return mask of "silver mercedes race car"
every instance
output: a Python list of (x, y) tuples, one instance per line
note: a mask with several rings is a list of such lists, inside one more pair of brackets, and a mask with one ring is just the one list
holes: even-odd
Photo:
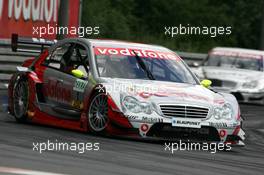
[(151, 138), (226, 143), (242, 146), (245, 134), (242, 128), (242, 120), (238, 103), (234, 96), (230, 94), (215, 92), (209, 89), (210, 81), (205, 80), (200, 83), (197, 78), (189, 69), (179, 56), (169, 49), (159, 46), (109, 40), (100, 40), (79, 38), (65, 39), (56, 43), (48, 42), (41, 40), (35, 40), (21, 39), (14, 35), (12, 45), (14, 51), (29, 51), (18, 48), (20, 43), (33, 45), (50, 46), (35, 59), (26, 60), (22, 67), (18, 67), (18, 71), (12, 78), (9, 85), (9, 111), (20, 122), (27, 121), (78, 130), (110, 135), (127, 136), (142, 138)]
[(218, 47), (211, 50), (208, 55), (207, 59), (202, 63), (201, 67), (193, 71), (202, 79), (207, 78), (212, 81), (212, 86), (214, 90), (224, 92), (231, 93), (235, 95), (238, 101), (245, 102), (264, 104), (264, 71), (263, 67), (264, 59), (264, 51), (251, 50), (247, 49), (233, 48), (222, 48)]

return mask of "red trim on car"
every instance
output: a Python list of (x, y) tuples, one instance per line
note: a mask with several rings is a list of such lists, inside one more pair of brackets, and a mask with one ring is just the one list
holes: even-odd
[(108, 95), (108, 107), (109, 105), (108, 114), (109, 118), (111, 122), (115, 122), (114, 123), (119, 125), (125, 128), (132, 128), (132, 126), (127, 118), (128, 117), (125, 117), (123, 113), (121, 113), (117, 106), (114, 102), (112, 98)]

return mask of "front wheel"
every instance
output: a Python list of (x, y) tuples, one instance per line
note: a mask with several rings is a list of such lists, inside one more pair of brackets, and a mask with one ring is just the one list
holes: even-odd
[(19, 79), (16, 84), (15, 82), (13, 95), (14, 109), (14, 113), (15, 119), (19, 122), (25, 122), (27, 118), (27, 112), (29, 101), (29, 89), (27, 80), (23, 79)]
[(109, 121), (108, 114), (108, 110), (107, 95), (105, 94), (99, 94), (95, 96), (94, 97), (90, 104), (88, 115), (88, 119), (90, 128), (95, 132), (100, 132), (104, 130), (107, 126)]

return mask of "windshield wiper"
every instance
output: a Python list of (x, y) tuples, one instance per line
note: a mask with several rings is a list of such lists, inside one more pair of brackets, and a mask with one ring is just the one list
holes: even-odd
[(151, 80), (155, 80), (154, 76), (153, 75), (150, 70), (149, 70), (144, 62), (141, 57), (140, 57), (136, 54), (134, 50), (131, 51), (135, 54), (135, 57), (138, 63), (142, 69), (146, 74), (149, 79)]

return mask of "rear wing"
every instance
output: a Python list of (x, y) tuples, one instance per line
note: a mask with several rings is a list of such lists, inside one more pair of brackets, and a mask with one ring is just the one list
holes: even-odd
[(57, 42), (57, 40), (48, 40), (40, 38), (35, 38), (19, 37), (18, 34), (12, 34), (11, 43), (11, 47), (13, 52), (19, 52), (36, 53), (41, 53), (46, 49)]

